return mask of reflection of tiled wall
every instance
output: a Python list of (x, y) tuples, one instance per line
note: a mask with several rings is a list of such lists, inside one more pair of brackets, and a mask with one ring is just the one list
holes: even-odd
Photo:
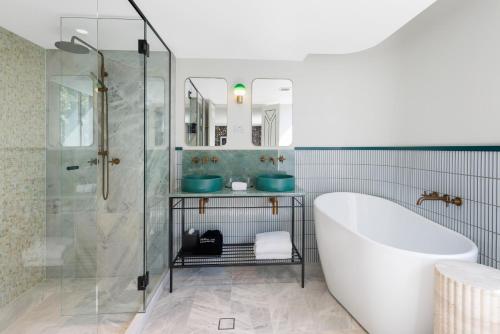
[[(307, 233), (314, 236), (313, 212), (312, 207), (314, 198), (323, 193), (336, 192), (358, 192), (382, 197), (395, 202), (437, 223), (466, 235), (478, 245), (481, 263), (500, 269), (500, 187), (499, 172), (500, 156), (499, 152), (428, 150), (395, 150), (311, 149), (305, 148), (296, 150), (296, 169), (297, 185), (307, 192), (306, 206)], [(461, 197), (465, 200), (462, 207), (446, 206), (441, 202), (426, 202), (421, 206), (416, 206), (416, 200), (423, 191), (435, 191)], [(315, 250), (315, 242), (306, 246)]]
[(262, 134), (262, 127), (260, 126), (252, 126), (252, 143), (256, 146), (261, 146)]
[(0, 28), (0, 107), (0, 255), (0, 307), (6, 304), (44, 278), (45, 230), (45, 50), (4, 29)]
[(221, 142), (221, 137), (226, 137), (227, 140), (227, 126), (215, 126), (215, 146), (221, 146), (224, 144), (222, 143)]

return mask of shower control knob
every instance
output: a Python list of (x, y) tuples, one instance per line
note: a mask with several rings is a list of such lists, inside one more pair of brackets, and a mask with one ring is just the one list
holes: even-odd
[(120, 159), (118, 158), (112, 158), (111, 161), (108, 162), (112, 165), (116, 165), (120, 164)]

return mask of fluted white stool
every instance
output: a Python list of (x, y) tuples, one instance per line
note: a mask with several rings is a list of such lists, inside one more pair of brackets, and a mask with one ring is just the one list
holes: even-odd
[(435, 266), (434, 323), (434, 334), (500, 334), (500, 270), (474, 263), (459, 261), (447, 261), (439, 263)]

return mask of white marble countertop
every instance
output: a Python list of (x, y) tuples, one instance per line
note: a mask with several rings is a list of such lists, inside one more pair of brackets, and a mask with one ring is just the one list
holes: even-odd
[(244, 191), (234, 191), (228, 188), (224, 188), (223, 190), (215, 192), (207, 193), (194, 193), (179, 191), (175, 191), (169, 194), (169, 197), (174, 197), (197, 198), (202, 197), (206, 198), (215, 197), (283, 197), (304, 196), (305, 192), (297, 188), (293, 191), (285, 192), (271, 192), (256, 190), (255, 188), (251, 188)]

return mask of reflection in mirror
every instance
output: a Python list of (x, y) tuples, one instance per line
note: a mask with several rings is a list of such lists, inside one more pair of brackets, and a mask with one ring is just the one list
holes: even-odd
[(224, 79), (216, 78), (188, 78), (185, 82), (185, 137), (186, 145), (191, 146), (221, 146), (226, 144), (227, 140), (227, 84)]
[(89, 76), (53, 76), (50, 81), (57, 86), (56, 91), (58, 95), (58, 101), (60, 113), (60, 142), (63, 147), (80, 147), (91, 146), (93, 143), (93, 124), (94, 120), (93, 83)]
[(283, 79), (254, 79), (252, 86), (252, 143), (257, 146), (273, 147), (282, 146), (290, 146), (292, 142), (292, 100), (293, 92), (291, 80)]

